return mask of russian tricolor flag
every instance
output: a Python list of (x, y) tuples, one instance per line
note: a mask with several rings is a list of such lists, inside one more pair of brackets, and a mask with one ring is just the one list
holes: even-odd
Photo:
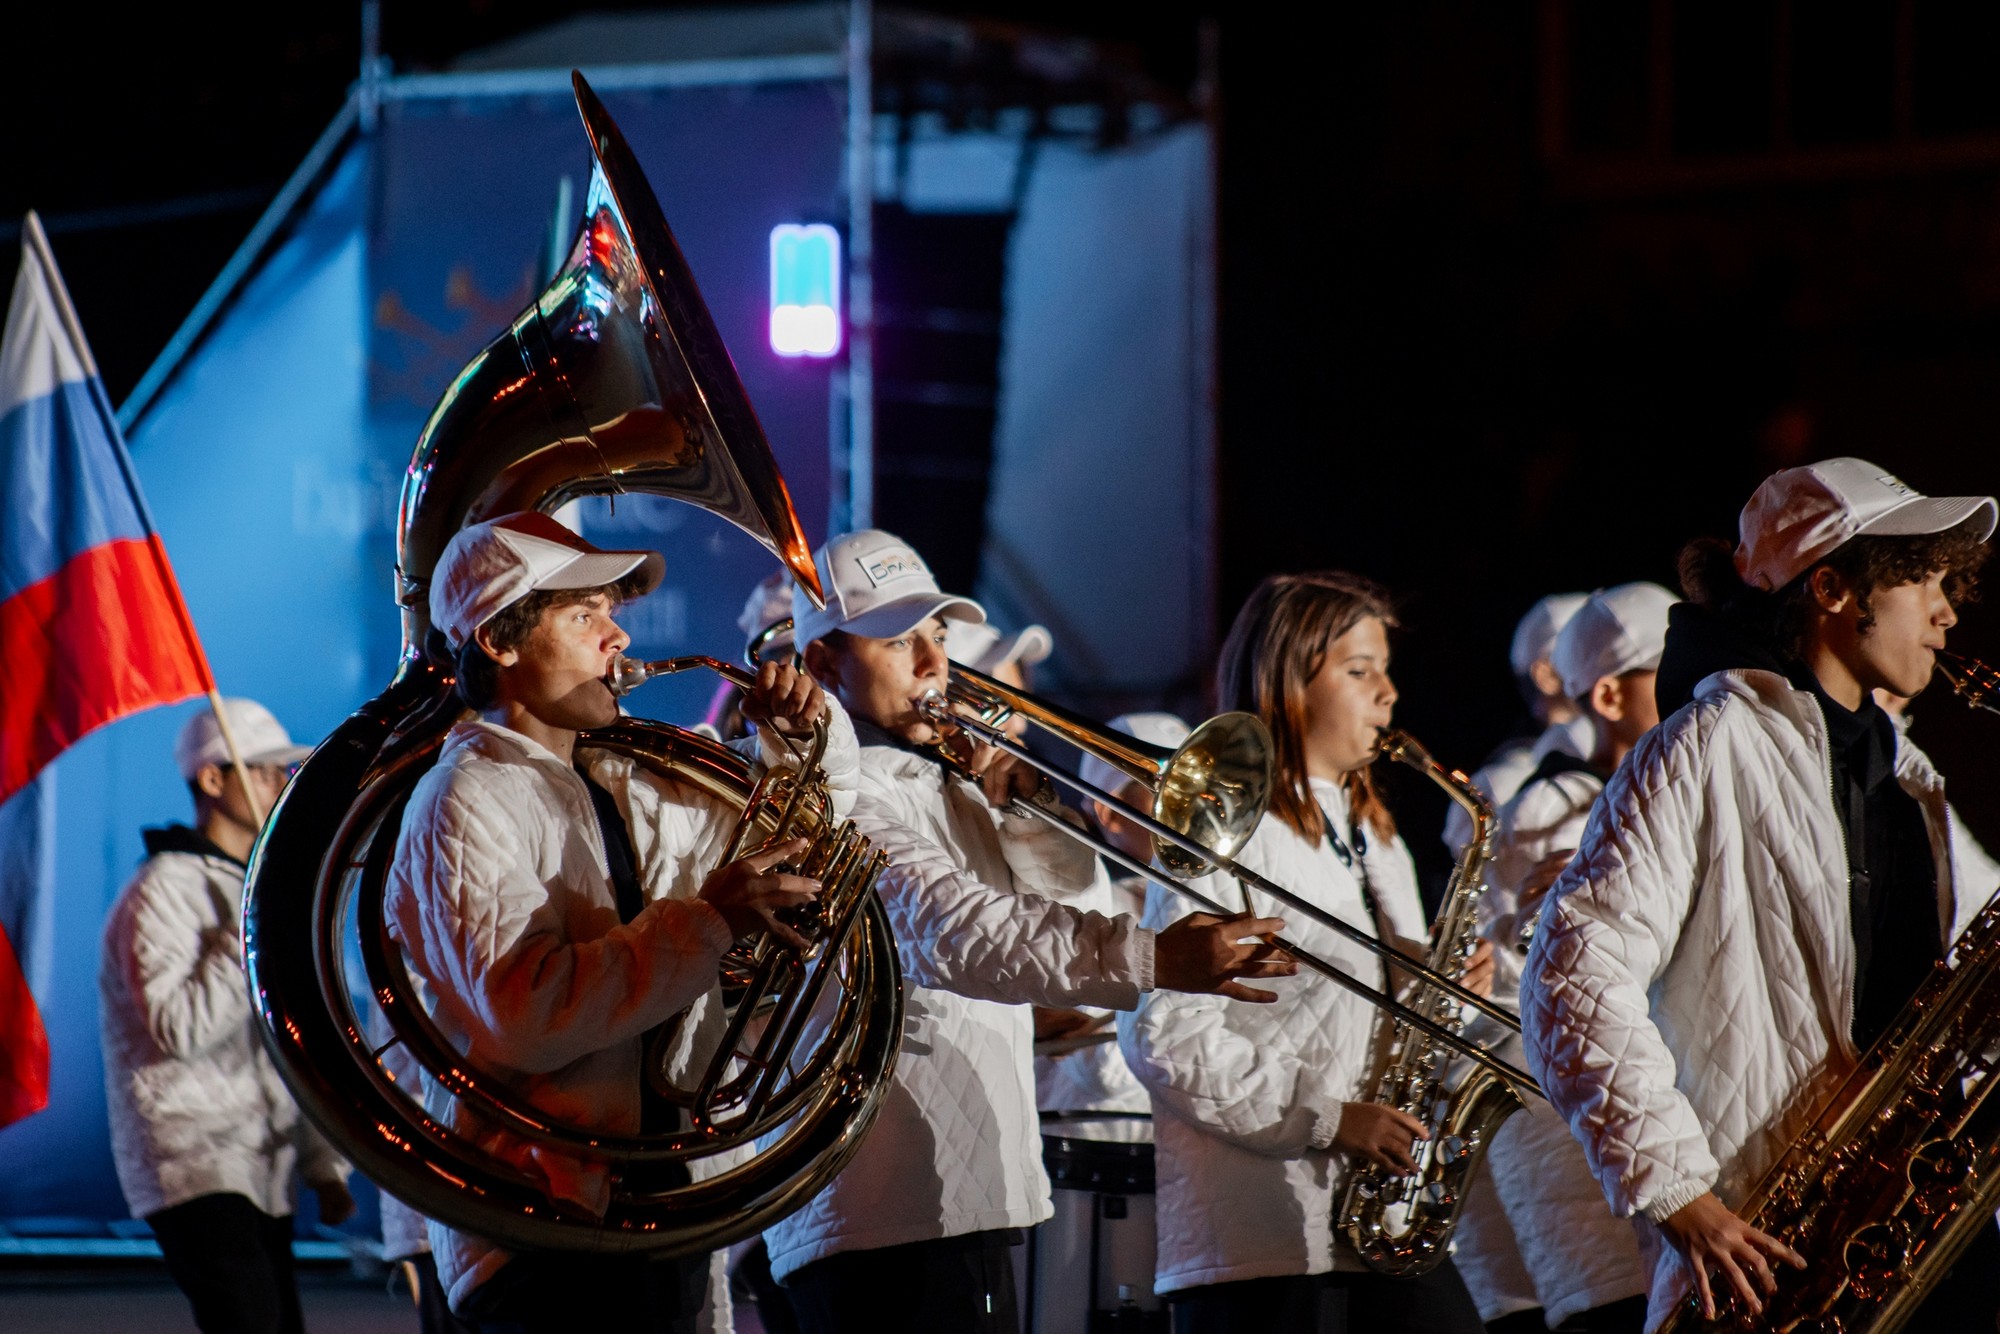
[(49, 851), (23, 844), (47, 836), (46, 789), (34, 779), (61, 751), (91, 730), (132, 712), (212, 691), (212, 676), (142, 497), (103, 385), (38, 221), (31, 212), (24, 221), (21, 265), (0, 344), (0, 843), (0, 1007), (0, 1126), (40, 1110), (47, 1103), (48, 1057), (45, 1031), (18, 950), (27, 946), (49, 888)]

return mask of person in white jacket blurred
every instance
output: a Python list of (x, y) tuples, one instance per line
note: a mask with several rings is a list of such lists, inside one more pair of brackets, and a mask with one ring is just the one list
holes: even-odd
[[(799, 942), (777, 913), (815, 897), (817, 883), (775, 869), (802, 848), (798, 840), (717, 866), (736, 808), (579, 741), (579, 732), (615, 721), (619, 708), (604, 678), (630, 640), (613, 618), (618, 604), (658, 585), (664, 563), (656, 552), (601, 552), (545, 514), (520, 513), (468, 527), (454, 537), (440, 560), (428, 594), (432, 621), (454, 655), (459, 693), (478, 716), (451, 729), (435, 767), (417, 783), (403, 820), (385, 895), (390, 928), (431, 998), (433, 1022), (474, 1066), (558, 1120), (618, 1135), (678, 1129), (678, 1110), (642, 1084), (639, 1061), (645, 1034), (689, 1006), (715, 1007), (720, 959), (736, 939), (765, 931)], [(693, 1330), (707, 1285), (709, 1257), (659, 1261), (645, 1256), (516, 1252), (432, 1221), (431, 1250), (455, 1313), (490, 1330)], [(826, 767), (838, 810), (853, 792), (853, 733), (814, 685), (787, 666), (766, 663), (745, 702), (768, 765), (786, 758), (772, 736), (829, 716)], [(608, 1169), (481, 1123), (427, 1079), (431, 1109), (541, 1180), (550, 1194), (586, 1210), (603, 1210), (610, 1192)]]
[(1035, 817), (1007, 809), (1016, 798), (1061, 811), (1039, 774), (988, 747), (960, 753), (978, 782), (948, 772), (919, 704), (946, 685), (948, 626), (985, 617), (976, 602), (942, 594), (918, 554), (889, 533), (867, 529), (834, 539), (816, 555), (828, 605), (821, 611), (794, 597), (795, 634), (811, 673), (849, 710), (862, 743), (855, 823), (892, 861), (877, 885), (897, 939), (905, 982), (906, 1028), (891, 1091), (855, 1157), (822, 1193), (765, 1233), (773, 1272), (786, 1286), (802, 1328), (815, 1334), (942, 1330), (1009, 1334), (1018, 1327), (1011, 1252), (1019, 1232), (1052, 1214), (1031, 1085), (1031, 1005), (1129, 1008), (1154, 987), (1217, 991), (1249, 1000), (1269, 998), (1234, 978), (1285, 975), (1296, 967), (1254, 937), (1280, 929), (1276, 920), (1194, 918), (1160, 931), (1070, 905), (1104, 878), (1090, 850)]
[[(1754, 1317), (1796, 1254), (1733, 1212), (1887, 1026), (1979, 905), (1957, 889), (1942, 779), (1869, 697), (1875, 687), (1910, 696), (1925, 687), (1995, 525), (1991, 497), (1925, 498), (1866, 460), (1838, 459), (1776, 473), (1759, 487), (1741, 514), (1739, 544), (1697, 541), (1682, 556), (1682, 583), (1691, 600), (1674, 608), (1657, 684), (1664, 721), (1631, 752), (1589, 818), (1579, 853), (1549, 893), (1523, 974), (1521, 996), (1530, 1067), (1582, 1143), (1590, 1166), (1616, 1213), (1643, 1217), (1653, 1249), (1648, 1329), (1693, 1291), (1705, 1313), (1726, 1296)], [(2000, 1296), (1990, 1277), (2000, 1261), (2000, 1236), (1987, 1227), (1913, 1318), (1912, 1328), (1992, 1328)]]
[[(1658, 720), (1654, 688), (1674, 595), (1654, 583), (1633, 583), (1596, 591), (1563, 629), (1552, 655), (1564, 688), (1591, 720), (1594, 743), (1583, 758), (1553, 751), (1501, 813), (1490, 887), (1481, 900), (1482, 932), (1496, 944), (1496, 999), (1514, 1003), (1525, 950), (1522, 934), (1531, 925), (1543, 894), (1580, 844), (1585, 820), (1611, 774)], [(1612, 1214), (1564, 1120), (1542, 1099), (1531, 1099), (1495, 1133), (1483, 1170), (1501, 1215), (1497, 1221), (1514, 1242), (1546, 1326), (1580, 1334), (1638, 1333), (1644, 1321), (1646, 1276), (1632, 1224)], [(1518, 1039), (1510, 1039), (1503, 1054), (1517, 1062), (1524, 1059)]]
[[(1471, 776), (1472, 782), (1497, 808), (1505, 806), (1549, 754), (1583, 755), (1590, 749), (1590, 722), (1577, 703), (1563, 692), (1561, 675), (1552, 662), (1554, 647), (1563, 629), (1587, 599), (1583, 593), (1556, 593), (1541, 598), (1518, 621), (1510, 642), (1509, 663), (1517, 688), (1536, 730), (1507, 740)], [(1457, 803), (1451, 803), (1442, 837), (1454, 861), (1462, 856), (1471, 836), (1471, 819)]]
[[(1037, 1043), (1052, 1038), (1109, 1038), (1054, 1055), (1035, 1057), (1036, 1101), (1046, 1127), (1053, 1117), (1065, 1118), (1056, 1133), (1076, 1139), (1151, 1142), (1150, 1096), (1133, 1074), (1116, 1042), (1115, 1011), (1085, 1010), (1036, 1011)], [(1102, 800), (1089, 800), (1084, 809), (1102, 838), (1141, 864), (1152, 861), (1153, 836)], [(1079, 764), (1079, 779), (1140, 810), (1151, 810), (1154, 795), (1146, 786), (1095, 755), (1086, 755)], [(1176, 748), (1188, 738), (1191, 730), (1183, 720), (1169, 713), (1143, 712), (1117, 716), (1106, 726), (1155, 745)], [(1107, 884), (1093, 887), (1093, 899), (1084, 904), (1106, 914), (1144, 915), (1149, 878), (1115, 872)]]
[[(1350, 1168), (1356, 1161), (1408, 1173), (1422, 1121), (1364, 1096), (1375, 1062), (1376, 1010), (1365, 1001), (1321, 978), (1304, 977), (1283, 986), (1277, 1004), (1253, 1009), (1224, 999), (1153, 994), (1120, 1027), (1125, 1056), (1154, 1100), (1159, 1248), (1156, 1290), (1170, 1299), (1175, 1334), (1304, 1334), (1322, 1329), (1323, 1308), (1337, 1330), (1478, 1331), (1479, 1315), (1449, 1259), (1422, 1277), (1392, 1278), (1369, 1271), (1334, 1226)], [(1251, 594), (1224, 643), (1217, 693), (1222, 706), (1255, 712), (1271, 729), (1275, 746), (1271, 811), (1236, 859), (1362, 931), (1421, 957), (1427, 927), (1411, 860), (1368, 774), (1398, 695), (1388, 673), (1392, 609), (1383, 589), (1351, 574), (1326, 572), (1268, 578)], [(1378, 989), (1386, 985), (1378, 958), (1319, 922), (1296, 916), (1286, 938)], [(1185, 897), (1156, 883), (1149, 892), (1148, 922), (1181, 912)], [(1491, 949), (1482, 945), (1468, 967), (1466, 983), (1480, 990), (1491, 985)], [(1206, 883), (1210, 898), (1236, 902), (1238, 882), (1217, 876)], [(1268, 908), (1263, 894), (1250, 890), (1252, 910)]]
[[(242, 960), (240, 926), (245, 867), (259, 825), (214, 713), (204, 708), (181, 728), (175, 761), (195, 800), (195, 824), (145, 830), (148, 860), (115, 901), (105, 922), (99, 979), (101, 1042), (115, 1167), (130, 1211), (150, 1224), (168, 1267), (204, 1331), (296, 1334), (302, 1327), (292, 1248), (295, 1168), (317, 1192), (321, 1220), (336, 1225), (353, 1213), (345, 1164), (300, 1114), (262, 1044)], [(295, 746), (270, 712), (247, 698), (223, 702), (261, 810), (269, 811), (306, 747)]]

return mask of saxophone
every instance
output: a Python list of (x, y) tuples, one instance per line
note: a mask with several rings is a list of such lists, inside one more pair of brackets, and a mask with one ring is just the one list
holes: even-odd
[[(1397, 1108), (1425, 1122), (1431, 1137), (1415, 1145), (1416, 1173), (1403, 1177), (1367, 1163), (1354, 1166), (1337, 1219), (1338, 1226), (1369, 1268), (1395, 1277), (1426, 1273), (1446, 1257), (1470, 1182), (1500, 1124), (1522, 1105), (1519, 1095), (1497, 1073), (1476, 1064), (1453, 1084), (1452, 1076), (1465, 1062), (1441, 1042), (1407, 1022), (1382, 1017), (1389, 1027), (1385, 1067), (1365, 1100)], [(1486, 861), (1490, 860), (1496, 819), (1492, 805), (1463, 774), (1445, 769), (1423, 747), (1401, 731), (1384, 730), (1378, 754), (1411, 767), (1441, 787), (1472, 818), (1473, 836), (1450, 877), (1425, 963), (1453, 980), (1460, 980), (1477, 943), (1477, 909)], [(1463, 1007), (1437, 987), (1418, 983), (1409, 1006), (1455, 1034), (1465, 1026)]]
[[(1739, 1211), (1746, 1222), (1787, 1243), (1808, 1262), (1804, 1270), (1772, 1266), (1779, 1287), (1756, 1319), (1729, 1309), (1718, 1292), (1718, 1319), (1705, 1321), (1695, 1297), (1669, 1317), (1663, 1332), (1752, 1327), (1781, 1331), (1892, 1334), (1903, 1327), (1983, 1227), (1991, 1228), (2000, 1198), (2000, 1121), (1984, 1103), (2000, 1083), (2000, 897), (1982, 910), (1829, 1100), (1819, 1115), (1768, 1171)], [(2000, 712), (2000, 673), (1975, 661), (1940, 652), (1938, 669), (1968, 706)]]

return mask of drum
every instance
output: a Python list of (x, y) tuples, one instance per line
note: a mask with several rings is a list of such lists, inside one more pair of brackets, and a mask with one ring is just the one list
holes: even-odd
[(1153, 1293), (1155, 1258), (1154, 1156), (1150, 1119), (1142, 1113), (1043, 1114), (1044, 1163), (1052, 1184), (1053, 1216), (1029, 1234), (1024, 1309), (1028, 1334), (1164, 1334), (1170, 1325), (1163, 1304)]

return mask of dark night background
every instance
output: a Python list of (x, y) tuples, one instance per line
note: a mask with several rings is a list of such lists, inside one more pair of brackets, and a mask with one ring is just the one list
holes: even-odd
[[(1074, 30), (1121, 45), (1163, 85), (1192, 88), (1205, 28), (1221, 55), (1221, 626), (1254, 580), (1270, 570), (1344, 565), (1384, 580), (1405, 599), (1399, 719), (1448, 761), (1471, 768), (1517, 719), (1504, 656), (1512, 621), (1541, 593), (1648, 577), (1672, 584), (1675, 553), (1690, 535), (1733, 533), (1737, 508), (1774, 467), (1861, 453), (1932, 493), (2000, 491), (1991, 438), (2000, 414), (2000, 82), (1990, 77), (2000, 10), (1934, 1), (1626, 0), (1342, 6), (1301, 27), (1295, 7), (1158, 2), (1142, 8), (991, 0), (929, 9)], [(9, 22), (52, 25), (0, 93), (0, 219), (11, 276), (13, 222), (27, 206), (42, 211), (115, 401), (132, 387), (341, 102), (360, 58), (359, 6), (315, 2), (263, 7), (251, 25), (184, 7), (98, 13), (86, 47), (61, 9)], [(582, 9), (660, 7), (447, 0), (383, 6), (383, 47), (398, 69), (422, 68)], [(1915, 733), (1953, 778), (1957, 802), (1990, 846), (2000, 839), (2000, 787), (1987, 781), (1994, 732), (1927, 698)], [(1955, 646), (2000, 654), (2000, 622), (1974, 608)], [(1435, 823), (1413, 795), (1413, 825)]]

